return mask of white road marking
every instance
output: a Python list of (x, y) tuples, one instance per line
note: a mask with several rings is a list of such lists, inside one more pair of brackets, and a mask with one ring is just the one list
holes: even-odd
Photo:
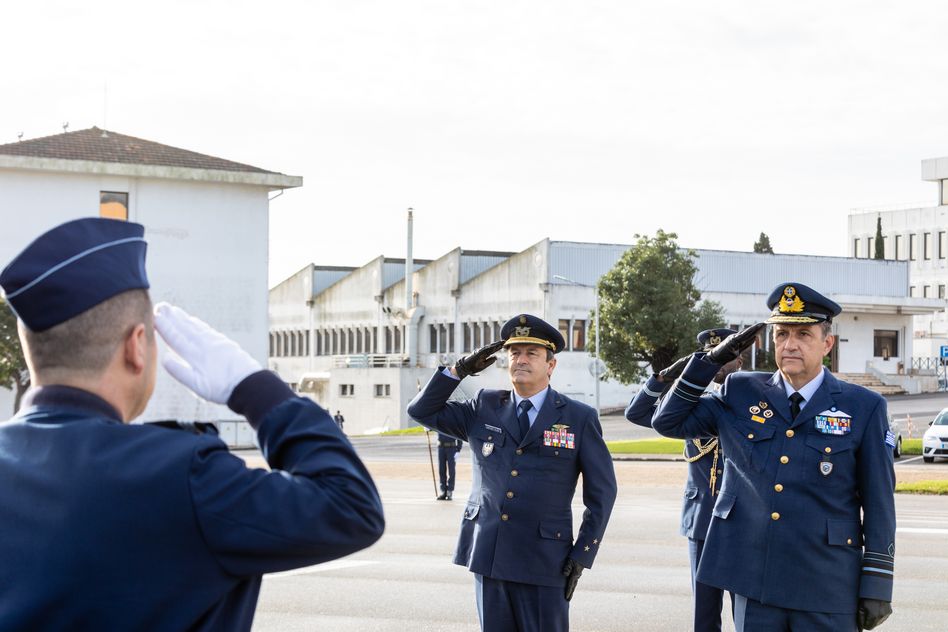
[(948, 535), (948, 529), (942, 528), (924, 528), (902, 527), (898, 527), (896, 531), (899, 533), (924, 534), (941, 535)]
[(265, 577), (272, 578), (285, 577), (330, 571), (367, 566), (380, 563), (376, 561), (352, 560), (338, 560), (330, 562), (286, 571), (266, 574)]
[(917, 456), (912, 458), (908, 459), (899, 460), (899, 461), (894, 464), (896, 465), (902, 465), (913, 462), (919, 460), (923, 458), (922, 456)]

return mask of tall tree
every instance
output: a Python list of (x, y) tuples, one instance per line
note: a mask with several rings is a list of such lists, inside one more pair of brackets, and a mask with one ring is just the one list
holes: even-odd
[(878, 259), (881, 260), (885, 258), (884, 238), (882, 232), (881, 215), (877, 217), (877, 223), (874, 244), (874, 259)]
[[(16, 318), (4, 300), (0, 297), (0, 386), (9, 390), (15, 390), (14, 413), (19, 409), (21, 400), (30, 383), (29, 375), (18, 336)], [(0, 410), (0, 420), (7, 416)]]
[(770, 243), (769, 236), (762, 231), (758, 239), (754, 244), (753, 249), (753, 253), (760, 253), (775, 254)]
[(723, 309), (718, 303), (700, 300), (700, 294), (693, 281), (696, 270), (694, 250), (680, 250), (676, 242), (677, 235), (659, 230), (654, 238), (636, 235), (637, 241), (599, 281), (598, 290), (600, 297), (600, 337), (601, 355), (611, 376), (626, 384), (640, 380), (646, 373), (646, 364), (658, 371), (696, 348), (695, 335), (699, 330), (720, 326), (723, 321)]

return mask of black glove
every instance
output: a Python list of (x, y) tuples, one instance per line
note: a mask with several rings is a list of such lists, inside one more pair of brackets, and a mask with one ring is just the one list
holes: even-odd
[(476, 375), (481, 371), (492, 365), (496, 360), (496, 352), (502, 348), (504, 343), (503, 341), (496, 341), (477, 349), (469, 355), (461, 357), (456, 363), (454, 368), (457, 374), (458, 378), (462, 379), (471, 375)]
[(565, 595), (565, 600), (570, 601), (572, 597), (579, 579), (582, 574), (584, 567), (572, 558), (567, 558), (561, 574), (566, 575)]
[(724, 365), (740, 356), (743, 351), (751, 346), (756, 340), (757, 335), (760, 330), (766, 327), (766, 323), (757, 323), (729, 336), (708, 353), (707, 358), (715, 364)]
[(891, 606), (890, 602), (866, 598), (860, 598), (857, 613), (857, 625), (860, 630), (872, 630), (886, 620), (892, 612)]
[(664, 383), (670, 383), (679, 377), (693, 354), (690, 354), (681, 358), (658, 373), (659, 380)]

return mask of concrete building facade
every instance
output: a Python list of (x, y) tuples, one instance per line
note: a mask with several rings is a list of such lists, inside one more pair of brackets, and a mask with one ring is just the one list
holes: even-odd
[[(267, 276), (269, 192), (301, 186), (302, 179), (99, 129), (94, 128), (0, 146), (0, 207), (4, 220), (4, 236), (0, 243), (0, 261), (7, 262), (32, 239), (57, 224), (80, 217), (105, 216), (143, 223), (148, 244), (148, 271), (153, 300), (172, 302), (195, 314), (237, 341), (264, 365), (267, 361), (268, 301)], [(197, 399), (160, 370), (156, 391), (141, 420), (150, 421), (165, 419), (223, 421), (222, 432), (231, 443), (248, 443), (249, 428), (226, 408)], [(11, 401), (0, 416), (7, 416), (12, 409)]]
[[(350, 273), (335, 269), (340, 278), (324, 289), (311, 279), (318, 266), (305, 268), (271, 290), (270, 366), (288, 382), (346, 418), (346, 431), (358, 433), (405, 427), (410, 424), (404, 408), (436, 367), (453, 363), (459, 356), (499, 337), (501, 325), (520, 312), (532, 313), (559, 327), (568, 345), (559, 356), (552, 383), (559, 392), (592, 405), (595, 400), (594, 359), (587, 349), (595, 300), (595, 284), (631, 246), (543, 240), (518, 253), (453, 250), (434, 261), (414, 263), (409, 301), (403, 259), (397, 262), (403, 273), (388, 286), (378, 283), (389, 260), (382, 257)], [(777, 284), (793, 279), (820, 289), (844, 305), (846, 313), (834, 324), (840, 343), (833, 360), (836, 371), (863, 373), (874, 366), (878, 372), (898, 374), (902, 359), (911, 357), (910, 314), (935, 310), (933, 300), (909, 297), (907, 263), (839, 258), (697, 250), (695, 281), (703, 297), (723, 304), (727, 325), (741, 327), (766, 319), (765, 297)], [(508, 384), (503, 353), (494, 367), (461, 383), (456, 396), (467, 398), (483, 387), (501, 388)], [(601, 408), (624, 407), (639, 387), (605, 379), (599, 385)], [(873, 332), (882, 329), (901, 332), (900, 342), (885, 359), (873, 356)]]

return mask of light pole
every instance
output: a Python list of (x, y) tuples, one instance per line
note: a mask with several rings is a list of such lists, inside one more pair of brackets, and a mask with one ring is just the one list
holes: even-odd
[(554, 275), (553, 278), (576, 286), (594, 289), (595, 297), (595, 359), (593, 372), (595, 383), (595, 407), (597, 416), (599, 415), (600, 407), (600, 368), (601, 364), (600, 355), (599, 323), (600, 317), (600, 303), (598, 289), (596, 285), (583, 284), (560, 275)]

